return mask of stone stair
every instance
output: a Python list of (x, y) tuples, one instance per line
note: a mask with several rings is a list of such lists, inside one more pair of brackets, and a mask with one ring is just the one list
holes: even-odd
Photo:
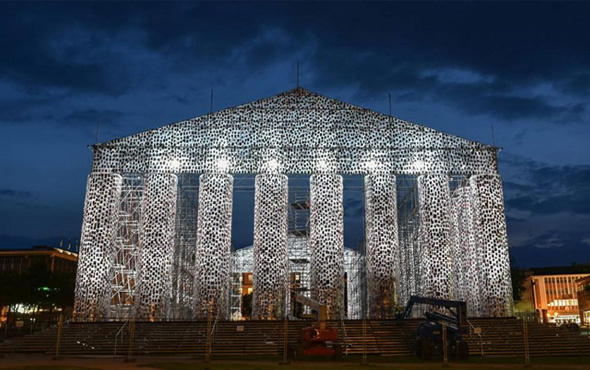
[[(365, 349), (368, 354), (378, 354), (386, 356), (411, 356), (409, 343), (415, 337), (420, 319), (403, 321), (389, 320), (367, 320), (366, 337), (363, 337), (363, 320), (330, 321), (328, 325), (339, 329), (344, 354), (362, 354)], [(207, 322), (201, 321), (137, 322), (135, 328), (134, 353), (138, 355), (168, 355), (205, 356)], [(283, 331), (284, 325), (283, 321), (250, 321), (242, 322), (220, 321), (215, 326), (212, 344), (212, 356), (239, 356), (278, 355), (282, 353), (284, 336)], [(127, 354), (129, 346), (129, 323), (119, 322), (103, 322), (99, 323), (73, 323), (65, 324), (62, 331), (61, 354), (66, 356), (79, 355), (119, 356)], [(481, 328), (481, 336), (474, 334), (466, 335), (471, 355), (481, 355), (482, 349), (484, 356), (523, 356), (524, 344), (522, 322), (513, 318), (493, 319), (470, 319), (472, 326)], [(531, 356), (572, 356), (581, 355), (590, 356), (590, 338), (555, 327), (536, 323), (529, 323), (529, 339)], [(0, 345), (0, 352), (34, 353), (38, 352), (51, 354), (55, 352), (57, 329), (51, 328), (44, 331), (23, 337)], [(296, 347), (303, 327), (311, 325), (310, 321), (290, 321), (288, 327), (288, 341), (290, 348)]]
[[(469, 343), (471, 355), (481, 355), (482, 347), (484, 356), (524, 356), (524, 338), (522, 321), (511, 318), (479, 318), (470, 320), (473, 326), (482, 328), (481, 337), (474, 333), (466, 338)], [(590, 356), (590, 337), (577, 334), (554, 326), (537, 323), (528, 323), (529, 343), (529, 349), (531, 357), (538, 356)]]

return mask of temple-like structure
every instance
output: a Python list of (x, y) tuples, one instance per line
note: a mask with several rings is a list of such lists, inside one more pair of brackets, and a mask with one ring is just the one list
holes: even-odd
[[(512, 296), (502, 188), (497, 169), (497, 148), (460, 138), (297, 88), (275, 96), (93, 146), (93, 171), (88, 177), (75, 298), (76, 320), (107, 320), (134, 317), (140, 320), (230, 318), (237, 313), (230, 302), (240, 286), (234, 283), (248, 269), (252, 269), (252, 319), (273, 319), (292, 314), (292, 295), (300, 291), (327, 305), (330, 318), (388, 317), (413, 294), (467, 301), (471, 316), (504, 316), (512, 314)], [(234, 175), (255, 174), (254, 241), (249, 252), (232, 251), (232, 211)], [(343, 236), (343, 176), (364, 175), (365, 241), (360, 249), (345, 251)], [(309, 191), (304, 200), (292, 199), (290, 177), (307, 175)], [(290, 227), (290, 218), (300, 212), (308, 213), (304, 228)]]

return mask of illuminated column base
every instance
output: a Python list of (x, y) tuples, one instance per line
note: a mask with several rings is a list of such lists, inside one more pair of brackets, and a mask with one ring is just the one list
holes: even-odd
[(473, 194), (476, 238), (482, 258), (480, 268), (480, 294), (482, 294), (483, 308), (488, 311), (481, 313), (492, 317), (511, 316), (513, 312), (512, 289), (507, 238), (501, 177), (495, 174), (475, 175), (470, 178), (470, 187)]
[(206, 319), (210, 314), (214, 317), (225, 318), (226, 297), (229, 287), (231, 248), (232, 211), (233, 197), (233, 177), (228, 174), (220, 174), (208, 173), (200, 176), (199, 199), (197, 229), (195, 283), (195, 318), (200, 319)]
[(137, 292), (137, 319), (153, 321), (168, 318), (168, 311), (172, 294), (172, 265), (174, 250), (175, 220), (178, 180), (175, 174), (159, 173), (153, 173), (146, 175), (144, 185), (143, 212), (140, 230), (140, 243), (138, 263)]
[(452, 274), (449, 231), (450, 227), (450, 193), (448, 176), (436, 174), (427, 174), (418, 176), (418, 190), (420, 221), (419, 241), (420, 245), (420, 290), (425, 296), (446, 299), (450, 299), (452, 282)]
[(288, 180), (286, 175), (273, 174), (261, 174), (256, 176), (255, 185), (254, 236), (253, 303), (252, 318), (257, 320), (262, 319), (275, 319), (283, 317), (285, 309), (288, 288), (287, 271), (288, 264), (287, 245)]
[(453, 193), (451, 200), (452, 227), (451, 230), (451, 251), (453, 263), (454, 286), (453, 293), (453, 299), (467, 302), (468, 316), (482, 316), (482, 311), (479, 288), (480, 288), (479, 276), (480, 254), (475, 238), (475, 228), (473, 210), (473, 198), (470, 186), (463, 186), (456, 189)]
[(334, 174), (317, 174), (310, 177), (310, 185), (311, 200), (310, 219), (311, 282), (310, 282), (312, 298), (328, 306), (328, 318), (339, 318), (342, 312), (344, 303), (343, 293), (344, 255), (343, 228), (343, 183), (342, 176)]
[(398, 247), (399, 243), (397, 225), (396, 178), (391, 174), (381, 174), (377, 175), (366, 175), (365, 180), (365, 217), (366, 239), (366, 261), (368, 296), (370, 318), (381, 318), (390, 317), (394, 314), (395, 302), (394, 296), (396, 281), (399, 281), (400, 266), (398, 258)]
[(88, 176), (78, 266), (75, 293), (74, 316), (77, 321), (95, 321), (109, 317), (112, 278), (113, 244), (117, 229), (119, 199), (121, 191), (122, 179), (120, 175), (108, 173), (94, 173)]

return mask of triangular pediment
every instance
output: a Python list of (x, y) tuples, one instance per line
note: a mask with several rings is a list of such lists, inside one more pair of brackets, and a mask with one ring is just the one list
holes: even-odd
[[(97, 146), (141, 146), (156, 142), (160, 145), (189, 145), (199, 141), (201, 145), (218, 145), (223, 142), (222, 136), (212, 141), (212, 136), (231, 127), (232, 136), (227, 138), (226, 145), (246, 145), (242, 139), (236, 142), (237, 130), (245, 131), (243, 136), (256, 135), (257, 130), (268, 135), (270, 130), (281, 128), (279, 141), (273, 140), (272, 145), (292, 145), (302, 140), (286, 137), (290, 135), (298, 136), (306, 133), (305, 127), (317, 129), (334, 130), (344, 129), (342, 135), (355, 136), (355, 129), (360, 133), (369, 130), (381, 131), (385, 130), (395, 132), (403, 136), (408, 145), (425, 145), (424, 140), (420, 137), (426, 137), (437, 146), (457, 146), (465, 148), (484, 148), (489, 146), (386, 115), (375, 111), (350, 104), (298, 87), (292, 90), (248, 103), (224, 109), (211, 113), (102, 143)], [(362, 134), (367, 146), (376, 145), (369, 139), (370, 135)], [(346, 141), (340, 138), (338, 145), (346, 145)], [(290, 126), (292, 130), (284, 129)], [(331, 146), (328, 142), (322, 143)]]

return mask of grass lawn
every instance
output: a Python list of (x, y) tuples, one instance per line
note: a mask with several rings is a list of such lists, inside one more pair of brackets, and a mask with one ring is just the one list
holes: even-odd
[[(366, 366), (362, 366), (359, 364), (309, 364), (302, 363), (292, 364), (287, 366), (275, 364), (244, 364), (228, 363), (224, 364), (182, 363), (163, 363), (161, 364), (149, 364), (149, 367), (171, 370), (252, 370), (297, 369), (311, 370), (316, 369), (323, 370), (340, 369), (338, 370), (371, 368), (378, 369), (393, 369), (406, 370), (435, 369), (444, 368), (441, 364), (432, 363), (424, 364), (410, 364), (382, 363), (370, 364)], [(523, 369), (523, 364), (472, 364), (465, 363), (461, 364), (451, 364), (446, 368), (451, 369), (472, 369), (485, 370), (508, 369)], [(533, 368), (549, 370), (576, 369), (589, 369), (589, 364), (579, 364), (575, 365), (567, 364), (545, 364), (541, 365), (534, 365)]]
[[(207, 364), (203, 363), (202, 359), (178, 358), (159, 358), (139, 357), (135, 363), (123, 364), (122, 359), (78, 358), (68, 359), (69, 363), (57, 365), (46, 362), (40, 362), (36, 365), (25, 365), (27, 361), (9, 368), (15, 370), (71, 370), (120, 369), (142, 369), (146, 368), (172, 370), (280, 370), (297, 369), (309, 370), (316, 369), (323, 370), (376, 369), (418, 370), (423, 369), (445, 369), (439, 359), (427, 362), (411, 357), (391, 357), (369, 356), (367, 366), (360, 366), (361, 356), (348, 356), (336, 362), (330, 359), (314, 358), (295, 361), (288, 365), (278, 365), (280, 357), (214, 358), (212, 362)], [(523, 359), (514, 357), (502, 358), (490, 358), (472, 357), (468, 362), (451, 362), (447, 369), (474, 369), (481, 370), (512, 369), (524, 369)], [(590, 357), (550, 357), (544, 358), (538, 357), (532, 359), (534, 369), (554, 370), (569, 369), (590, 369)], [(0, 368), (5, 369), (2, 365), (0, 360)]]
[[(316, 359), (293, 362), (289, 365), (280, 365), (276, 362), (263, 361), (250, 359), (241, 361), (236, 359), (216, 360), (206, 364), (199, 360), (192, 362), (149, 363), (141, 366), (170, 370), (268, 370), (281, 369), (286, 370), (290, 368), (308, 370), (316, 369), (325, 370), (340, 370), (369, 368), (411, 370), (443, 368), (442, 361), (433, 361), (427, 362), (414, 358), (369, 357), (367, 366), (360, 366), (361, 358), (356, 356), (352, 356), (336, 363), (329, 360)], [(524, 360), (520, 358), (483, 358), (475, 357), (466, 362), (451, 362), (447, 368), (454, 369), (520, 369), (524, 368)], [(550, 370), (573, 369), (590, 369), (590, 357), (551, 357), (549, 358), (532, 358), (533, 368)]]
[(95, 368), (79, 366), (64, 366), (46, 365), (38, 366), (40, 365), (36, 365), (34, 366), (21, 366), (8, 368), (4, 368), (4, 369), (9, 370), (94, 370)]

